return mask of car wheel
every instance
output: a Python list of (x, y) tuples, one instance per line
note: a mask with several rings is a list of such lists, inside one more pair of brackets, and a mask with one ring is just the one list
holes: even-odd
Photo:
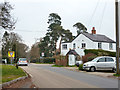
[(90, 70), (92, 72), (94, 72), (96, 70), (95, 67), (91, 67)]

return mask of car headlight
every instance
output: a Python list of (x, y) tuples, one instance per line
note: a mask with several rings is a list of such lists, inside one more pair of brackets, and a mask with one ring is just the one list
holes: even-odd
[(86, 66), (89, 66), (89, 64), (86, 64)]

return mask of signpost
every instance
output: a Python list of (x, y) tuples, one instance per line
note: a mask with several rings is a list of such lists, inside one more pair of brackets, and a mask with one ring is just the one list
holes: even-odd
[(12, 58), (11, 59), (11, 65), (13, 60), (13, 59), (15, 56), (15, 52), (13, 51), (8, 51), (8, 57)]

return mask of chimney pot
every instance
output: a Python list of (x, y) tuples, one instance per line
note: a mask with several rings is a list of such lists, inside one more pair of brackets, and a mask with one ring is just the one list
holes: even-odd
[(96, 31), (94, 26), (92, 29), (92, 34), (96, 34)]

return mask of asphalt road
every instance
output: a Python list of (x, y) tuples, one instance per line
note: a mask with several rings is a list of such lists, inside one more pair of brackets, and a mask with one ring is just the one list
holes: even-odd
[(22, 68), (25, 70), (31, 75), (33, 83), (34, 83), (36, 87), (41, 88), (118, 88), (118, 80), (116, 79), (109, 78), (96, 76), (94, 75), (87, 74), (82, 72), (71, 71), (63, 68), (55, 67), (51, 67), (51, 65), (41, 64), (29, 64), (29, 66), (23, 66)]

